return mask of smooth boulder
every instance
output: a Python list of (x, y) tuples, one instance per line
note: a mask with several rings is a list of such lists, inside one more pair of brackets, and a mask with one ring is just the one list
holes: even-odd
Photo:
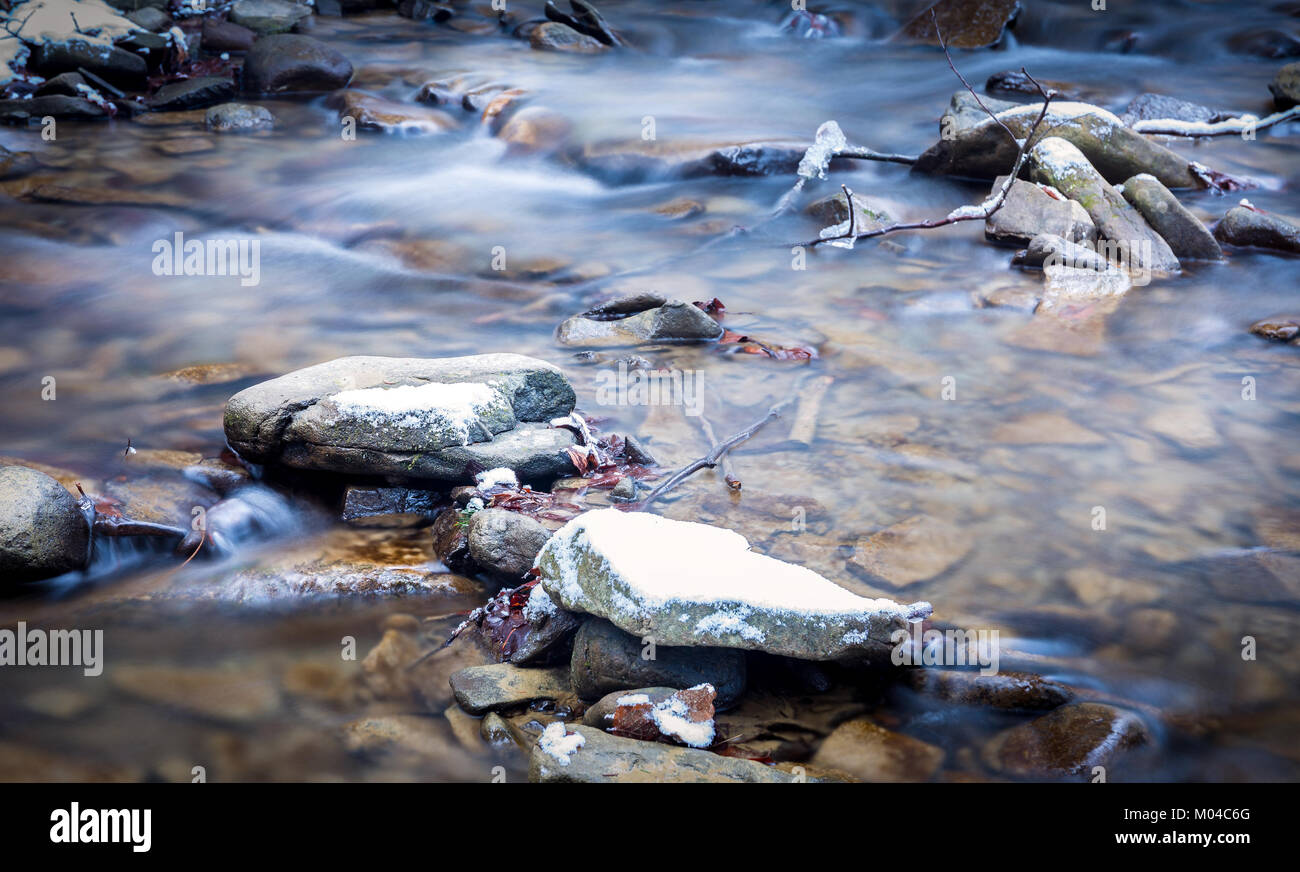
[(331, 91), (345, 86), (352, 79), (353, 67), (347, 58), (335, 49), (314, 38), (298, 34), (278, 34), (258, 39), (247, 53), (242, 76), (242, 89), (248, 93), (265, 93)]
[(1122, 195), (1145, 218), (1147, 222), (1168, 244), (1173, 253), (1180, 259), (1205, 260), (1220, 260), (1222, 253), (1210, 230), (1185, 207), (1176, 198), (1159, 180), (1147, 174), (1141, 174), (1124, 181)]
[(88, 557), (89, 527), (76, 501), (65, 487), (46, 474), (24, 466), (2, 466), (0, 470), (0, 577), (6, 582), (26, 582), (51, 577), (82, 567)]

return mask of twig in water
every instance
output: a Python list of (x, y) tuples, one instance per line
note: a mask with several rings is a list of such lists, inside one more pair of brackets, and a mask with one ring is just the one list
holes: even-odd
[(830, 376), (821, 376), (810, 381), (806, 390), (801, 393), (795, 412), (795, 418), (788, 438), (793, 442), (810, 446), (814, 437), (820, 410), (825, 396), (834, 379)]
[(1289, 109), (1260, 118), (1249, 115), (1225, 119), (1217, 122), (1187, 122), (1170, 119), (1153, 119), (1134, 122), (1131, 127), (1134, 131), (1148, 135), (1191, 137), (1205, 137), (1240, 134), (1264, 129), (1286, 121), (1300, 119), (1300, 104)]
[(715, 443), (707, 454), (693, 461), (675, 472), (657, 486), (639, 503), (629, 504), (629, 508), (635, 510), (644, 510), (657, 499), (680, 484), (700, 469), (716, 467), (722, 459), (732, 448), (746, 441), (772, 420), (780, 416), (785, 409), (796, 401), (799, 390), (797, 387), (795, 393), (770, 408), (767, 413), (749, 426), (719, 443)]

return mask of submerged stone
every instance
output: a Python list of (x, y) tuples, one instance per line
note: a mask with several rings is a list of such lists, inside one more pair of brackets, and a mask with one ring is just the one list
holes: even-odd
[(558, 530), (538, 557), (542, 585), (562, 607), (608, 619), (626, 632), (669, 646), (715, 646), (764, 651), (813, 661), (863, 654), (885, 656), (891, 648), (890, 633), (930, 614), (929, 603), (902, 605), (891, 600), (862, 598), (808, 569), (754, 553), (743, 536), (720, 527), (673, 520), (645, 513), (606, 509), (586, 513)]

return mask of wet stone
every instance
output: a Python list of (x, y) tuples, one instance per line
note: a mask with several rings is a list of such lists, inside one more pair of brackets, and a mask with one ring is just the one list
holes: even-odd
[(1021, 778), (1063, 778), (1075, 776), (1091, 777), (1094, 766), (1110, 767), (1120, 754), (1148, 742), (1149, 736), (1146, 726), (1136, 714), (1105, 705), (1092, 703), (1079, 703), (1061, 707), (1046, 715), (998, 734), (987, 742), (982, 751), (983, 762), (993, 771)]

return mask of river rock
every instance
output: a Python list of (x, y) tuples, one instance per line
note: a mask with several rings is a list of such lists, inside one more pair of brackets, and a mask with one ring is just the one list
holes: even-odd
[(610, 47), (590, 36), (581, 33), (562, 23), (551, 21), (540, 24), (530, 30), (528, 40), (533, 49), (585, 54), (596, 54), (608, 51)]
[(571, 159), (585, 170), (610, 183), (625, 184), (667, 179), (709, 176), (757, 176), (794, 174), (810, 143), (784, 140), (758, 140), (735, 143), (724, 143), (690, 140), (650, 140), (635, 139), (605, 141), (586, 145), (572, 154)]
[(83, 69), (119, 87), (130, 89), (143, 89), (148, 70), (146, 62), (142, 57), (120, 48), (92, 43), (78, 39), (42, 43), (33, 50), (29, 65), (32, 70), (47, 77), (66, 72), (75, 72)]
[(242, 72), (242, 87), (245, 92), (254, 93), (329, 91), (346, 86), (353, 73), (352, 64), (340, 52), (314, 38), (298, 34), (277, 34), (259, 39), (248, 52)]
[(907, 670), (907, 681), (912, 690), (945, 702), (969, 705), (980, 705), (1003, 710), (1024, 711), (1052, 709), (1070, 702), (1075, 695), (1069, 688), (1036, 675), (1003, 672), (986, 675), (974, 670), (927, 668), (916, 668)]
[(1300, 102), (1300, 62), (1284, 65), (1269, 87), (1274, 97), (1275, 106), (1279, 109), (1286, 109)]
[[(1005, 244), (1024, 245), (1040, 234), (1048, 234), (1075, 243), (1096, 241), (1097, 230), (1086, 210), (1076, 202), (1065, 197), (1053, 188), (1017, 179), (1012, 183), (1002, 207), (985, 221), (985, 236), (989, 241)], [(1007, 179), (1003, 176), (995, 180), (991, 196), (995, 196)]]
[(542, 423), (569, 414), (576, 399), (572, 388), (558, 367), (516, 354), (489, 354), (466, 357), (433, 359), (366, 357), (343, 358), (299, 370), (239, 392), (226, 405), (225, 430), (230, 446), (244, 458), (260, 463), (277, 462), (293, 468), (386, 476), (393, 482), (469, 480), (471, 467), (513, 469), (520, 479), (536, 480), (560, 475), (573, 468), (566, 449), (575, 441), (571, 431)]
[[(1032, 148), (1047, 135), (1071, 142), (1108, 182), (1115, 184), (1142, 172), (1154, 175), (1169, 188), (1199, 188), (1205, 186), (1185, 158), (1128, 128), (1114, 114), (1088, 103), (1054, 102), (1030, 144)], [(950, 108), (941, 120), (941, 139), (921, 156), (913, 168), (918, 171), (984, 178), (1003, 176), (1012, 169), (1019, 146), (1002, 127), (976, 107), (968, 94), (954, 97)], [(1042, 103), (1004, 108), (989, 106), (1018, 139), (1027, 136), (1042, 109)]]
[(556, 332), (557, 341), (567, 346), (621, 346), (655, 342), (703, 342), (716, 340), (722, 336), (723, 328), (700, 308), (692, 304), (676, 300), (670, 300), (660, 306), (642, 311), (628, 317), (611, 320), (589, 318), (582, 315), (571, 317), (560, 324)]
[(1139, 211), (1149, 224), (1169, 245), (1174, 254), (1181, 259), (1204, 260), (1221, 260), (1222, 253), (1210, 230), (1184, 206), (1177, 199), (1159, 180), (1147, 174), (1142, 174), (1126, 180), (1122, 192), (1125, 199)]
[(842, 723), (824, 740), (811, 761), (813, 765), (842, 771), (863, 781), (896, 783), (930, 780), (942, 765), (945, 755), (943, 749), (909, 736), (887, 730), (864, 717)]
[(492, 710), (515, 707), (538, 700), (559, 700), (573, 695), (569, 680), (569, 671), (566, 667), (546, 668), (526, 668), (507, 663), (500, 663), (466, 668), (451, 674), (449, 681), (455, 701), (468, 713), (477, 715)]
[(619, 705), (619, 700), (629, 696), (643, 696), (650, 705), (657, 705), (677, 693), (678, 689), (670, 687), (648, 687), (614, 691), (602, 697), (585, 711), (582, 722), (587, 725), (606, 730), (612, 723), (615, 711)]
[(235, 95), (235, 83), (229, 78), (213, 76), (206, 76), (174, 82), (163, 86), (149, 100), (149, 107), (155, 111), (179, 111), (210, 106), (228, 100)]
[(33, 581), (54, 576), (82, 567), (88, 557), (89, 527), (75, 499), (59, 482), (42, 472), (22, 466), (2, 466), (0, 470), (0, 575), (5, 583)]
[(1300, 337), (1300, 316), (1278, 316), (1257, 321), (1249, 327), (1250, 332), (1269, 340), (1281, 342), (1290, 342)]
[(871, 577), (895, 587), (903, 587), (938, 576), (965, 558), (974, 545), (974, 537), (970, 532), (947, 521), (930, 515), (915, 515), (863, 539), (850, 557), (850, 566)]
[(530, 757), (529, 780), (535, 783), (662, 783), (790, 783), (795, 777), (775, 767), (767, 766), (757, 761), (719, 755), (710, 751), (612, 736), (593, 726), (555, 722), (534, 746)]
[(652, 646), (640, 636), (630, 635), (606, 621), (589, 618), (575, 635), (570, 671), (573, 691), (582, 699), (596, 699), (615, 691), (647, 686), (666, 686), (684, 688), (706, 683), (712, 684), (718, 693), (717, 708), (725, 709), (735, 705), (744, 691), (747, 678), (746, 660), (743, 652), (729, 648), (669, 646), (655, 637)]
[(1246, 205), (1231, 208), (1214, 228), (1214, 236), (1218, 241), (1236, 246), (1265, 248), (1300, 254), (1300, 226), (1281, 216)]
[(1130, 126), (1139, 121), (1160, 120), (1174, 120), (1186, 122), (1210, 123), (1232, 117), (1235, 113), (1215, 109), (1164, 95), (1149, 93), (1143, 93), (1133, 99), (1120, 117), (1123, 123)]
[(53, 94), (29, 99), (0, 100), (0, 122), (12, 124), (25, 124), (50, 116), (61, 119), (84, 120), (99, 120), (107, 117), (107, 112), (102, 106), (86, 99), (58, 94)]
[(206, 18), (203, 23), (201, 34), (201, 44), (204, 50), (210, 52), (246, 52), (250, 50), (257, 38), (257, 34), (249, 28), (231, 21), (225, 21), (213, 18)]
[(1132, 713), (1101, 704), (1078, 703), (1061, 707), (1031, 722), (1014, 727), (996, 735), (983, 747), (982, 755), (985, 765), (997, 772), (1017, 777), (1038, 778), (1058, 778), (1082, 775), (1091, 777), (1094, 766), (1109, 766), (1120, 753), (1148, 742), (1148, 731), (1141, 719)]
[(480, 568), (492, 575), (506, 579), (520, 579), (532, 566), (538, 554), (550, 537), (550, 532), (536, 520), (523, 514), (502, 509), (484, 509), (473, 514), (469, 522), (468, 541), (471, 556)]
[[(950, 48), (975, 49), (990, 47), (1000, 42), (1006, 29), (1013, 23), (1022, 8), (1019, 0), (939, 0), (910, 19), (892, 39), (897, 42), (918, 43), (935, 46), (940, 46), (939, 33)], [(936, 35), (935, 26), (936, 18), (940, 30)]]
[[(891, 649), (890, 633), (930, 613), (928, 602), (905, 606), (890, 600), (861, 598), (808, 569), (749, 551), (747, 539), (733, 531), (700, 523), (677, 521), (646, 513), (604, 509), (585, 513), (556, 532), (538, 557), (542, 585), (563, 608), (604, 617), (636, 637), (651, 636), (659, 646), (716, 646), (763, 651), (812, 661), (861, 654), (884, 656)], [(640, 685), (674, 683), (665, 681), (638, 681)], [(682, 686), (710, 680), (705, 677)]]
[(169, 30), (173, 23), (173, 18), (161, 8), (145, 7), (128, 13), (126, 18), (141, 27), (153, 33), (159, 33)]
[(230, 102), (211, 107), (205, 115), (205, 127), (213, 132), (230, 133), (253, 132), (273, 128), (275, 121), (274, 116), (266, 108), (251, 104)]
[(416, 135), (440, 133), (458, 127), (457, 122), (453, 117), (437, 109), (390, 100), (360, 91), (349, 89), (330, 96), (327, 104), (338, 109), (340, 119), (353, 118), (359, 129), (407, 135)]
[(1028, 153), (1031, 176), (1038, 181), (1050, 184), (1068, 197), (1079, 202), (1091, 217), (1101, 238), (1114, 244), (1119, 255), (1130, 268), (1175, 271), (1179, 268), (1178, 259), (1165, 241), (1125, 199), (1089, 162), (1082, 152), (1067, 140), (1056, 137), (1045, 137)]
[[(818, 220), (823, 227), (838, 225), (849, 220), (848, 198), (841, 192), (813, 202), (804, 211)], [(883, 210), (872, 207), (866, 204), (861, 196), (855, 194), (853, 199), (855, 232), (877, 229), (891, 220), (890, 216)]]
[(288, 32), (301, 20), (313, 14), (310, 6), (303, 5), (285, 0), (238, 0), (230, 7), (229, 20), (260, 34), (276, 34)]

